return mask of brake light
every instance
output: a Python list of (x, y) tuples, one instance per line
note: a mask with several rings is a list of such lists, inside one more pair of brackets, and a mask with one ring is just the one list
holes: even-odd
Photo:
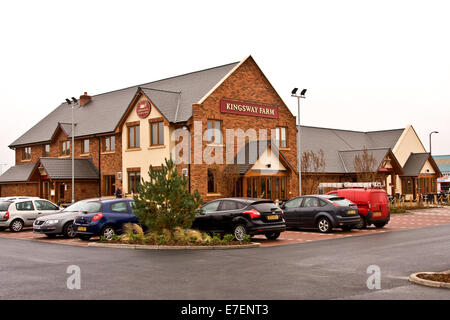
[(247, 214), (249, 215), (251, 219), (259, 218), (261, 215), (256, 209), (252, 209), (248, 211), (244, 211), (243, 214)]
[(6, 212), (3, 217), (6, 221), (7, 220), (9, 219), (9, 212)]
[(92, 219), (92, 221), (96, 221), (101, 219), (103, 216), (103, 214), (102, 213), (98, 213), (94, 215)]

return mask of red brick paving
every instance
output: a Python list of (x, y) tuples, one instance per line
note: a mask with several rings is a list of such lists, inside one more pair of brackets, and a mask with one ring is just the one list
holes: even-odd
[[(354, 230), (345, 232), (339, 229), (335, 229), (331, 234), (323, 234), (314, 230), (302, 230), (304, 231), (290, 230), (282, 233), (277, 240), (267, 240), (264, 236), (258, 235), (253, 238), (255, 241), (260, 242), (262, 246), (273, 246), (296, 243), (300, 243), (320, 240), (349, 237), (353, 236), (402, 230), (420, 228), (437, 225), (450, 224), (450, 207), (426, 209), (412, 211), (402, 214), (392, 214), (390, 222), (384, 228), (378, 229), (372, 226), (364, 230)], [(34, 234), (30, 228), (18, 233), (13, 233), (8, 230), (0, 232), (0, 238), (5, 238), (29, 240), (70, 245), (83, 246), (87, 246), (89, 242), (98, 240), (98, 238), (93, 238), (89, 241), (84, 241), (77, 239), (66, 239), (62, 237), (58, 237), (54, 239), (50, 239), (44, 235)]]

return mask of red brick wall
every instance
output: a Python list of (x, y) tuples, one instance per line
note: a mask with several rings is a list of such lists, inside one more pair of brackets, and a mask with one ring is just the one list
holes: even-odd
[[(193, 121), (202, 121), (203, 129), (205, 131), (207, 127), (207, 120), (210, 119), (222, 120), (222, 129), (224, 135), (226, 129), (241, 129), (245, 131), (253, 127), (257, 132), (259, 128), (268, 130), (283, 126), (288, 128), (287, 137), (287, 149), (283, 151), (291, 164), (297, 169), (296, 120), (273, 88), (262, 73), (252, 58), (249, 58), (232, 74), (206, 99), (202, 105), (194, 105), (193, 110)], [(279, 119), (267, 118), (243, 115), (239, 115), (220, 112), (220, 99), (226, 98), (271, 105), (278, 105), (279, 111)], [(207, 197), (207, 165), (192, 164), (191, 169), (191, 184), (192, 190), (197, 189), (206, 202), (215, 197)], [(294, 174), (288, 178), (288, 191), (293, 192), (287, 196), (292, 197), (298, 195), (298, 176)], [(219, 177), (218, 191), (222, 196), (227, 195), (227, 186), (220, 182)], [(192, 138), (192, 148), (194, 148), (194, 137)], [(223, 151), (225, 163), (226, 148)], [(203, 141), (203, 149), (207, 143)], [(270, 137), (270, 131), (268, 131), (268, 140)], [(192, 137), (194, 130), (191, 126)]]
[[(75, 158), (91, 158), (96, 167), (100, 169), (101, 177), (100, 185), (102, 196), (104, 193), (104, 175), (112, 175), (116, 176), (116, 188), (118, 187), (122, 188), (122, 182), (117, 179), (117, 172), (122, 171), (122, 150), (121, 135), (120, 133), (115, 136), (115, 152), (102, 152), (104, 144), (104, 137), (93, 137), (89, 138), (90, 142), (89, 154), (83, 154), (83, 143), (84, 139), (75, 139), (75, 143), (74, 154)], [(24, 148), (18, 148), (15, 150), (16, 156), (16, 164), (23, 164), (31, 162), (36, 162), (40, 157), (44, 157), (44, 150), (45, 144), (31, 145), (31, 160), (22, 160)], [(53, 141), (50, 144), (50, 157), (61, 157), (61, 145), (63, 141), (72, 140), (66, 136), (64, 131), (60, 129), (55, 136)], [(96, 184), (95, 195), (91, 183), (87, 187), (89, 190), (89, 197), (98, 196), (98, 191), (99, 187), (97, 182)], [(75, 195), (76, 198), (83, 198), (85, 195), (76, 186)], [(99, 167), (99, 139), (100, 141), (100, 158), (101, 166)], [(38, 188), (36, 190), (33, 196), (38, 196)], [(71, 156), (67, 156), (69, 159)]]
[(0, 192), (2, 197), (15, 196), (38, 196), (38, 184), (36, 183), (15, 183), (13, 184), (8, 184), (0, 185)]

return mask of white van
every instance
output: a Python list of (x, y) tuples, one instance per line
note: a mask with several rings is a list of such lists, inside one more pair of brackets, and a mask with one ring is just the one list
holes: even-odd
[(33, 226), (33, 223), (38, 217), (57, 213), (61, 211), (61, 208), (48, 200), (37, 198), (28, 198), (30, 199), (8, 200), (0, 200), (0, 232), (8, 228), (13, 232), (20, 232), (25, 227)]

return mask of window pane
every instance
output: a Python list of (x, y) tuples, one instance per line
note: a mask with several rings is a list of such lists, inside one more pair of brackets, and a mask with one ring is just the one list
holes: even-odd
[(282, 127), (284, 128), (281, 128), (281, 147), (285, 147), (287, 146), (286, 139), (286, 128)]
[(129, 127), (129, 148), (131, 148), (135, 147), (135, 145), (134, 140), (135, 142), (134, 133), (134, 127)]
[(161, 122), (159, 124), (159, 143), (160, 145), (164, 145), (164, 124), (165, 123)]
[(110, 150), (113, 151), (115, 150), (115, 136), (111, 136), (110, 139)]
[(135, 134), (136, 138), (135, 147), (139, 147), (140, 145), (140, 127), (139, 125), (135, 127)]
[(83, 152), (85, 153), (89, 153), (89, 148), (90, 150), (89, 143), (89, 139), (85, 139), (84, 141), (83, 148)]
[(275, 142), (277, 146), (280, 146), (280, 128), (276, 128), (275, 135)]
[(212, 142), (213, 132), (213, 122), (212, 120), (208, 120), (207, 125), (207, 140), (208, 142)]
[(221, 130), (221, 121), (216, 120), (215, 122), (214, 135), (215, 137), (214, 142), (218, 144), (220, 144), (222, 143)]
[(113, 212), (122, 213), (126, 213), (128, 212), (128, 208), (126, 202), (119, 202), (111, 204), (111, 211)]
[(158, 124), (154, 123), (152, 125), (152, 145), (156, 145), (158, 144), (157, 137), (157, 125)]

